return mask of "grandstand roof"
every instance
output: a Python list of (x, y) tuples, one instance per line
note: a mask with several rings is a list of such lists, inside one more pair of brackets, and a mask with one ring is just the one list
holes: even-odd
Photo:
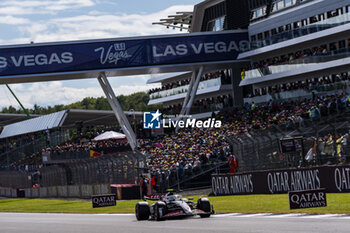
[[(81, 121), (86, 125), (107, 125), (118, 124), (117, 120), (113, 112), (114, 111), (102, 110), (90, 110), (74, 109), (70, 109), (67, 116), (62, 126), (63, 127), (69, 127), (73, 126), (77, 122)], [(144, 112), (140, 112), (126, 111), (124, 112), (126, 116), (132, 118), (134, 113), (136, 118), (142, 118)]]
[[(109, 125), (118, 124), (115, 116), (113, 111), (96, 110), (91, 110), (69, 109), (71, 110), (66, 110), (22, 121), (7, 125), (4, 128), (0, 135), (0, 139), (8, 138), (25, 134), (37, 132), (49, 129), (53, 129), (61, 127), (65, 127), (67, 128), (75, 126), (77, 122), (81, 122), (85, 125)], [(125, 114), (132, 118), (134, 114), (136, 118), (141, 118), (143, 113), (141, 112), (126, 111)], [(14, 115), (22, 115), (20, 114), (11, 114)], [(25, 119), (24, 117), (21, 119)]]
[[(16, 114), (4, 113), (0, 113), (0, 126), (3, 126), (14, 123), (28, 119), (28, 118), (26, 114)], [(31, 115), (32, 119), (33, 118), (40, 116), (41, 115)]]
[(64, 117), (66, 113), (65, 109), (64, 111), (62, 111), (30, 119), (12, 124), (5, 126), (2, 132), (1, 133), (0, 138), (5, 138), (20, 135), (26, 134), (39, 131), (60, 127), (62, 124), (63, 117)]

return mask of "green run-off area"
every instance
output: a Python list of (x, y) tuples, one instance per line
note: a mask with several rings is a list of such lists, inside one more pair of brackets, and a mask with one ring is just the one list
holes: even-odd
[[(243, 195), (231, 196), (209, 197), (210, 200), (214, 207), (216, 213), (299, 213), (322, 214), (350, 214), (350, 194), (327, 194), (327, 207), (314, 208), (294, 210), (289, 209), (288, 194), (272, 195)], [(49, 213), (134, 213), (135, 204), (139, 201), (136, 200), (128, 201), (117, 201), (117, 206), (98, 208), (93, 209), (91, 201), (87, 200), (68, 200), (46, 199), (0, 199), (0, 212), (26, 212)], [(199, 196), (193, 196), (195, 203)]]

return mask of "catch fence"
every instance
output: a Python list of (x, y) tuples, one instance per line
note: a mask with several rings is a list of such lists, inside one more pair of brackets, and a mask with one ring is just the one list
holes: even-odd
[(138, 153), (130, 152), (126, 152), (118, 154), (111, 154), (105, 155), (95, 158), (84, 159), (62, 163), (46, 165), (34, 172), (21, 171), (0, 171), (0, 187), (23, 188), (27, 188), (37, 184), (42, 187), (68, 185), (93, 184), (101, 184), (105, 183), (114, 184), (132, 184), (138, 181), (138, 178), (143, 171), (144, 156)]
[[(229, 137), (228, 140), (232, 146), (234, 155), (237, 157), (239, 164), (239, 171), (244, 172), (258, 170), (263, 170), (284, 168), (293, 167), (306, 167), (318, 165), (333, 164), (340, 164), (349, 162), (350, 158), (350, 139), (349, 135), (350, 129), (350, 113), (348, 112), (336, 116), (328, 117), (316, 120), (306, 120), (301, 124), (291, 126), (287, 123), (283, 125), (275, 125), (266, 130), (257, 130), (247, 133)], [(292, 152), (282, 153), (280, 145), (280, 139), (290, 138), (295, 139), (296, 143), (295, 150)], [(308, 152), (315, 152), (313, 156), (307, 158)]]

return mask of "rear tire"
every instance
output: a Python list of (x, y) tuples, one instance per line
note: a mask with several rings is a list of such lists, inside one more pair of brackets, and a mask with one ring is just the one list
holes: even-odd
[(136, 205), (135, 210), (135, 214), (138, 221), (144, 220), (148, 220), (150, 215), (150, 208), (147, 202), (138, 202)]
[(211, 213), (211, 206), (210, 201), (206, 198), (199, 198), (197, 204), (197, 208), (207, 213), (205, 214), (200, 214), (201, 219), (202, 218), (205, 218), (210, 217)]

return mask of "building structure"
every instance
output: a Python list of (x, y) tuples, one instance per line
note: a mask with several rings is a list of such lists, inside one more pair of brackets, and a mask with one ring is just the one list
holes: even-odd
[[(190, 113), (217, 111), (226, 107), (241, 106), (246, 102), (264, 103), (273, 100), (282, 100), (312, 97), (316, 95), (333, 94), (350, 90), (349, 70), (350, 60), (349, 54), (350, 48), (350, 0), (251, 0), (247, 1), (231, 0), (208, 0), (195, 5), (192, 14), (188, 12), (179, 12), (175, 20), (162, 20), (168, 28), (183, 27), (190, 32), (220, 31), (240, 29), (248, 30), (250, 45), (247, 51), (241, 52), (237, 58), (243, 60), (223, 69), (219, 65), (203, 75)], [(163, 103), (164, 107), (172, 113), (180, 113), (188, 89), (191, 76), (190, 72), (184, 72), (152, 78), (147, 83), (161, 83), (161, 88), (150, 91), (149, 105)], [(181, 22), (186, 22), (182, 26)]]

